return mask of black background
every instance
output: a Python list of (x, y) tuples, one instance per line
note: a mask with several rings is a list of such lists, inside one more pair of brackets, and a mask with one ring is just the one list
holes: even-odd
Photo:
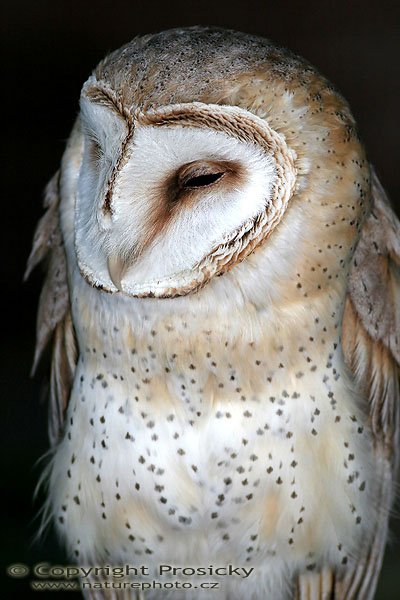
[[(222, 2), (216, 0), (148, 2), (116, 0), (16, 0), (3, 2), (1, 20), (2, 38), (5, 48), (2, 55), (1, 184), (1, 218), (2, 310), (1, 407), (5, 414), (0, 439), (2, 464), (2, 564), (23, 562), (30, 566), (40, 561), (68, 564), (52, 532), (40, 544), (32, 541), (37, 525), (34, 519), (43, 499), (31, 500), (41, 467), (34, 465), (48, 447), (46, 432), (46, 403), (39, 400), (45, 378), (44, 370), (33, 381), (29, 377), (35, 331), (35, 316), (41, 279), (37, 272), (28, 284), (21, 283), (35, 224), (41, 213), (42, 188), (57, 168), (71, 127), (77, 113), (80, 88), (94, 66), (107, 52), (120, 46), (136, 35), (184, 25), (218, 25), (266, 36), (304, 56), (335, 83), (350, 103), (373, 163), (394, 204), (399, 207), (398, 125), (399, 105), (399, 11), (397, 2), (360, 0), (337, 1), (311, 0), (293, 1), (249, 0)], [(377, 600), (400, 599), (399, 550), (400, 527), (393, 519), (394, 540), (387, 549)], [(6, 578), (0, 593), (3, 598), (30, 597), (28, 581)]]

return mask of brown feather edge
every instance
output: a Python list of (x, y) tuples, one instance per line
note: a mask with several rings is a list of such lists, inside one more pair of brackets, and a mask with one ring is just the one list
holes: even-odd
[(35, 373), (44, 351), (51, 341), (53, 341), (50, 376), (50, 388), (48, 428), (50, 440), (52, 447), (59, 441), (63, 426), (65, 412), (68, 402), (77, 360), (77, 342), (72, 322), (69, 298), (66, 257), (59, 222), (59, 181), (60, 175), (58, 171), (46, 186), (44, 200), (44, 206), (47, 210), (39, 222), (35, 231), (32, 250), (28, 260), (26, 272), (24, 279), (28, 278), (33, 269), (41, 262), (47, 261), (47, 271), (39, 301), (37, 323), (36, 343), (31, 376)]
[[(368, 400), (369, 408), (369, 421), (373, 437), (375, 457), (379, 466), (381, 477), (380, 495), (377, 499), (378, 518), (371, 544), (362, 560), (347, 570), (342, 577), (338, 576), (335, 583), (335, 598), (370, 600), (374, 597), (382, 564), (388, 533), (388, 521), (394, 498), (394, 481), (396, 477), (399, 455), (398, 447), (400, 394), (399, 385), (399, 365), (383, 341), (375, 341), (366, 331), (352, 300), (349, 295), (346, 302), (343, 320), (343, 350), (347, 365), (354, 374), (358, 385)], [(379, 371), (375, 365), (380, 365)]]

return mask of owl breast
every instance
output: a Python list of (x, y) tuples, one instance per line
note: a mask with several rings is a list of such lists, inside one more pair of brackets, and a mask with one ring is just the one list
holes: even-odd
[[(217, 308), (209, 313), (176, 309), (151, 310), (151, 301), (138, 300), (134, 311), (121, 317), (124, 311), (109, 309), (110, 298), (84, 286), (74, 307), (82, 348), (69, 408), (65, 435), (54, 457), (50, 482), (52, 507), (71, 553), (83, 561), (109, 560), (150, 565), (166, 564), (228, 564), (254, 565), (281, 574), (301, 567), (312, 570), (322, 559), (339, 565), (357, 551), (358, 538), (372, 519), (365, 500), (366, 492), (373, 493), (369, 437), (344, 368), (335, 329), (309, 322), (290, 327), (250, 305), (224, 319)], [(95, 294), (95, 311), (88, 312), (88, 294)]]

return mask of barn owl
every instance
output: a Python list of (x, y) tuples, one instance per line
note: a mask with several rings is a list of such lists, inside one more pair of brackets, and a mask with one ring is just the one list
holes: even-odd
[[(367, 158), (348, 105), (336, 89), (307, 62), (262, 38), (216, 28), (187, 28), (140, 37), (103, 59), (83, 86), (79, 113), (58, 171), (46, 189), (44, 215), (36, 231), (28, 272), (47, 256), (48, 270), (40, 301), (35, 366), (49, 341), (52, 347), (49, 432), (54, 453), (44, 475), (49, 485), (47, 515), (54, 521), (70, 556), (79, 565), (137, 565), (149, 570), (134, 581), (186, 582), (185, 589), (156, 588), (145, 591), (144, 598), (288, 600), (373, 598), (386, 541), (397, 460), (400, 346), (399, 341), (399, 223)], [(83, 590), (89, 598), (134, 598), (137, 590)], [(205, 581), (217, 583), (211, 592), (201, 586)]]

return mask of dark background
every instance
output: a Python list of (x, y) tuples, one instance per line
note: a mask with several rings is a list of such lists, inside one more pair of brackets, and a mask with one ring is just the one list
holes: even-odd
[[(395, 2), (359, 0), (338, 1), (310, 0), (294, 1), (248, 0), (221, 2), (216, 0), (147, 2), (117, 0), (16, 0), (3, 3), (1, 19), (2, 40), (6, 47), (2, 54), (2, 110), (1, 249), (3, 311), (1, 345), (2, 352), (1, 409), (5, 412), (0, 439), (0, 454), (3, 459), (1, 480), (3, 484), (2, 564), (23, 563), (31, 566), (41, 561), (69, 564), (52, 533), (41, 543), (31, 542), (38, 524), (33, 520), (44, 498), (32, 502), (33, 493), (41, 468), (34, 464), (47, 451), (46, 403), (39, 400), (45, 377), (44, 371), (31, 381), (29, 374), (34, 344), (35, 316), (41, 279), (37, 272), (28, 284), (21, 283), (35, 224), (41, 213), (41, 196), (44, 185), (58, 167), (65, 143), (77, 112), (80, 88), (94, 66), (107, 52), (120, 46), (136, 35), (183, 25), (218, 25), (267, 36), (307, 58), (335, 83), (349, 101), (373, 163), (394, 204), (399, 205), (398, 127), (399, 103), (399, 32), (400, 14)], [(395, 540), (387, 549), (377, 600), (400, 599), (400, 545)], [(26, 579), (18, 580), (7, 577), (0, 592), (3, 598), (32, 597)], [(393, 519), (394, 539), (400, 539), (400, 526)]]

